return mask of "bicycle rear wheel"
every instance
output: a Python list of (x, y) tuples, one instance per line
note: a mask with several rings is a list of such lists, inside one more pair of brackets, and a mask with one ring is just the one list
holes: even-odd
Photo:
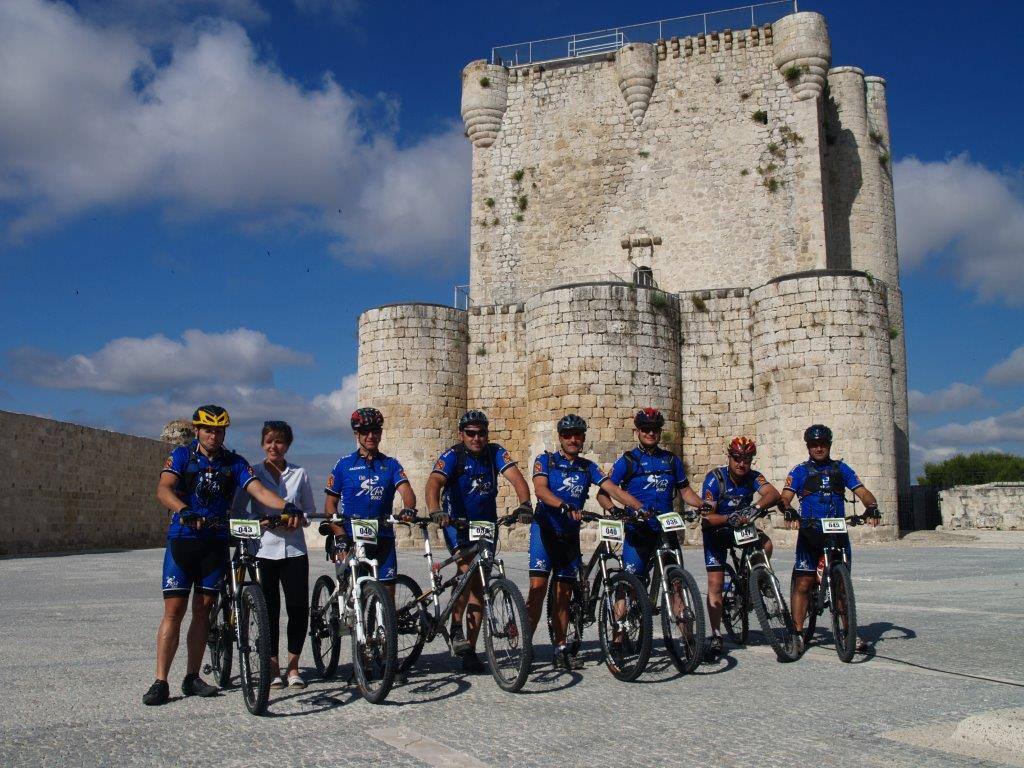
[(747, 607), (747, 594), (738, 581), (735, 572), (731, 566), (727, 564), (724, 566), (725, 582), (723, 589), (723, 611), (722, 616), (727, 635), (734, 644), (742, 645), (747, 642), (749, 630), (749, 613)]
[(335, 582), (331, 577), (324, 575), (317, 579), (312, 594), (310, 614), (310, 643), (316, 669), (322, 678), (329, 679), (335, 675), (337, 670), (341, 644), (340, 629), (340, 619), (336, 600), (330, 598), (335, 588)]
[(661, 617), (664, 640), (669, 654), (680, 673), (692, 673), (703, 660), (705, 641), (705, 620), (700, 592), (692, 575), (681, 566), (671, 566), (665, 572), (665, 603), (662, 607)]
[(512, 692), (520, 690), (525, 683), (532, 663), (533, 651), (528, 628), (526, 608), (519, 588), (509, 579), (499, 577), (491, 580), (487, 590), (490, 596), (490, 615), (485, 615), (483, 627), (486, 653), (492, 675), (499, 686), (504, 690)]
[(749, 596), (762, 631), (775, 652), (779, 661), (794, 661), (797, 657), (792, 641), (793, 631), (792, 620), (776, 575), (763, 565), (758, 565), (750, 573)]
[(415, 599), (423, 593), (417, 582), (408, 575), (400, 574), (395, 579), (396, 630), (397, 638), (397, 647), (396, 654), (399, 672), (406, 672), (413, 666), (419, 657), (425, 642), (421, 618), (425, 609), (425, 605)]
[(601, 600), (599, 615), (599, 637), (606, 665), (613, 676), (622, 681), (633, 681), (642, 674), (650, 657), (652, 633), (652, 610), (650, 600), (643, 585), (637, 577), (625, 571), (615, 571), (609, 576)]
[(209, 630), (207, 642), (210, 657), (209, 672), (213, 673), (218, 685), (223, 689), (230, 688), (234, 642), (231, 603), (226, 589), (220, 589), (210, 613)]
[(362, 618), (364, 638), (361, 642), (354, 625), (352, 629), (352, 643), (353, 665), (357, 684), (363, 697), (371, 703), (379, 703), (385, 699), (391, 689), (397, 669), (397, 640), (395, 611), (387, 590), (378, 581), (363, 581), (360, 587), (360, 603), (358, 609)]
[[(572, 585), (572, 589), (568, 609), (569, 613), (565, 640), (565, 644), (569, 654), (575, 656), (579, 651), (582, 640), (584, 621), (584, 615), (586, 610), (584, 590), (579, 581), (574, 581)], [(549, 579), (547, 592), (546, 607), (547, 625), (552, 646), (557, 647), (554, 629), (554, 598), (556, 581), (553, 577)]]
[(831, 570), (832, 606), (832, 625), (837, 654), (843, 662), (850, 662), (856, 651), (856, 609), (851, 574), (846, 563), (834, 563)]
[(240, 682), (246, 707), (251, 714), (260, 715), (264, 712), (269, 698), (270, 682), (270, 628), (264, 594), (258, 584), (245, 584), (240, 591), (238, 624), (239, 630), (239, 658)]

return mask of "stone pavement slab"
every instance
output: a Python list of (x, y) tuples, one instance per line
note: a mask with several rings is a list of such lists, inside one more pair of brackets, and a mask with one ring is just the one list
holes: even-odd
[[(873, 653), (844, 665), (827, 644), (827, 634), (796, 664), (779, 664), (754, 631), (751, 646), (730, 649), (727, 658), (690, 676), (677, 676), (660, 644), (660, 626), (655, 629), (656, 651), (648, 672), (634, 685), (615, 681), (600, 662), (596, 634), (590, 630), (583, 645), (587, 667), (579, 673), (555, 673), (550, 669), (551, 648), (539, 633), (536, 666), (522, 694), (504, 694), (488, 675), (466, 676), (438, 642), (428, 646), (407, 684), (397, 687), (383, 705), (366, 704), (347, 682), (346, 651), (339, 678), (326, 682), (307, 669), (308, 689), (274, 691), (266, 718), (248, 716), (236, 687), (212, 699), (179, 698), (162, 707), (144, 708), (139, 699), (152, 680), (155, 630), (161, 614), (159, 550), (0, 560), (0, 675), (4, 705), (0, 710), (0, 765), (282, 765), (436, 765), (443, 755), (453, 764), (501, 766), (631, 765), (790, 766), (840, 757), (843, 766), (960, 766), (999, 765), (943, 750), (938, 735), (968, 717), (1024, 705), (1024, 664), (1019, 651), (1024, 615), (1024, 570), (1016, 549), (892, 545), (857, 548), (854, 571), (862, 635), (873, 644)], [(937, 733), (934, 743), (893, 741), (885, 735), (904, 728)], [(527, 579), (525, 554), (507, 554), (510, 575), (525, 589)], [(420, 557), (402, 551), (399, 566), (422, 581)], [(776, 566), (786, 584), (792, 555), (780, 551)], [(178, 691), (183, 667), (180, 657), (171, 674), (172, 695)], [(310, 583), (330, 566), (314, 555)], [(699, 567), (697, 552), (687, 550), (688, 565)]]

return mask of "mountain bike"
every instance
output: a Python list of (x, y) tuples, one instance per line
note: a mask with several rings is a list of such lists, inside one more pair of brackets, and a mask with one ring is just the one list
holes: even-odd
[(723, 587), (723, 622), (730, 639), (738, 644), (746, 643), (749, 627), (749, 612), (753, 610), (763, 633), (780, 661), (795, 661), (797, 656), (791, 639), (795, 633), (793, 622), (778, 579), (765, 552), (760, 533), (754, 524), (756, 518), (770, 513), (751, 506), (736, 512), (747, 521), (738, 527), (731, 527), (733, 540), (729, 548), (732, 565), (725, 564), (725, 581)]
[[(701, 594), (693, 576), (683, 565), (683, 551), (678, 532), (684, 529), (683, 517), (675, 512), (656, 515), (661, 525), (655, 557), (656, 567), (651, 581), (650, 598), (653, 614), (660, 614), (664, 640), (670, 657), (680, 673), (692, 673), (704, 659), (705, 634), (705, 619)], [(692, 520), (696, 519), (696, 514), (687, 516)]]
[(320, 576), (315, 583), (311, 599), (310, 620), (311, 647), (317, 672), (327, 680), (336, 674), (343, 636), (351, 637), (353, 670), (356, 684), (363, 698), (372, 703), (381, 703), (391, 690), (398, 667), (395, 610), (389, 591), (378, 580), (378, 561), (366, 555), (366, 548), (378, 544), (379, 520), (351, 519), (352, 542), (340, 542), (331, 534), (330, 523), (341, 524), (344, 519), (335, 517), (320, 524), (320, 533), (329, 537), (326, 543), (328, 558), (334, 561), (337, 582), (328, 575)]
[[(498, 527), (515, 524), (517, 515), (506, 515), (495, 522), (451, 520), (451, 524), (458, 529), (467, 531), (469, 543), (442, 561), (435, 563), (428, 532), (429, 517), (416, 517), (406, 523), (418, 526), (422, 532), (424, 551), (431, 588), (424, 593), (411, 577), (399, 577), (400, 590), (396, 592), (396, 613), (400, 651), (400, 668), (404, 673), (416, 662), (425, 643), (440, 635), (448, 646), (451, 655), (455, 656), (448, 628), (449, 620), (459, 597), (471, 587), (473, 579), (478, 578), (482, 587), (484, 606), (482, 629), (489, 668), (496, 682), (504, 691), (517, 692), (525, 684), (532, 662), (533, 650), (528, 628), (525, 605), (520, 590), (505, 574), (503, 561), (496, 557)], [(463, 573), (457, 571), (446, 579), (442, 569), (461, 561), (469, 561), (469, 569)], [(450, 590), (447, 602), (442, 610), (441, 596)]]
[[(624, 521), (627, 517), (625, 510), (615, 509), (611, 516), (605, 517), (586, 512), (582, 512), (582, 522), (598, 522), (599, 543), (586, 565), (581, 566), (572, 585), (565, 644), (570, 655), (577, 654), (581, 645), (584, 628), (597, 621), (604, 663), (615, 678), (627, 682), (637, 679), (643, 672), (650, 658), (652, 638), (652, 611), (651, 602), (643, 583), (634, 575), (623, 569), (618, 550), (625, 538)], [(552, 644), (556, 644), (554, 632), (554, 579), (549, 581), (546, 603), (548, 626)]]
[(208, 639), (209, 661), (203, 668), (207, 674), (213, 673), (220, 688), (229, 688), (231, 680), (233, 648), (238, 650), (240, 683), (246, 708), (252, 715), (264, 714), (268, 700), (271, 680), (270, 667), (270, 626), (264, 594), (260, 585), (260, 577), (255, 548), (248, 543), (260, 539), (262, 532), (260, 521), (251, 519), (233, 519), (228, 522), (229, 533), (235, 541), (228, 577), (224, 580), (211, 610)]
[(854, 526), (866, 522), (862, 515), (845, 516), (839, 516), (814, 520), (807, 519), (801, 520), (801, 528), (823, 537), (823, 553), (817, 566), (817, 587), (810, 592), (807, 614), (807, 626), (803, 632), (804, 644), (809, 644), (814, 634), (817, 618), (826, 608), (830, 609), (833, 634), (837, 654), (843, 662), (850, 662), (856, 651), (856, 608), (852, 580), (846, 548), (840, 537), (847, 532), (847, 523)]

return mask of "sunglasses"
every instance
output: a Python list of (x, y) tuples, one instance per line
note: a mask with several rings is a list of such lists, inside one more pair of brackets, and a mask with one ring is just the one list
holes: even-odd
[(564, 432), (560, 432), (559, 436), (564, 439), (585, 439), (585, 432), (579, 431), (566, 431)]
[(360, 428), (355, 431), (361, 435), (378, 434), (382, 433), (382, 427), (376, 427), (374, 428)]
[(747, 464), (751, 464), (754, 457), (740, 456), (733, 454), (729, 454), (729, 457), (734, 461), (738, 463)]
[(462, 431), (466, 436), (471, 438), (482, 437), (488, 437), (488, 430), (471, 430), (467, 429)]
[(638, 431), (642, 433), (649, 434), (658, 434), (662, 432), (662, 428), (658, 427), (650, 427), (646, 428), (642, 427), (637, 427)]

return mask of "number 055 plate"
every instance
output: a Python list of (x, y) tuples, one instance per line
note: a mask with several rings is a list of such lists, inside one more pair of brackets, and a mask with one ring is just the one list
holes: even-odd
[(847, 524), (845, 518), (823, 518), (821, 521), (821, 528), (823, 533), (843, 533), (847, 532)]

